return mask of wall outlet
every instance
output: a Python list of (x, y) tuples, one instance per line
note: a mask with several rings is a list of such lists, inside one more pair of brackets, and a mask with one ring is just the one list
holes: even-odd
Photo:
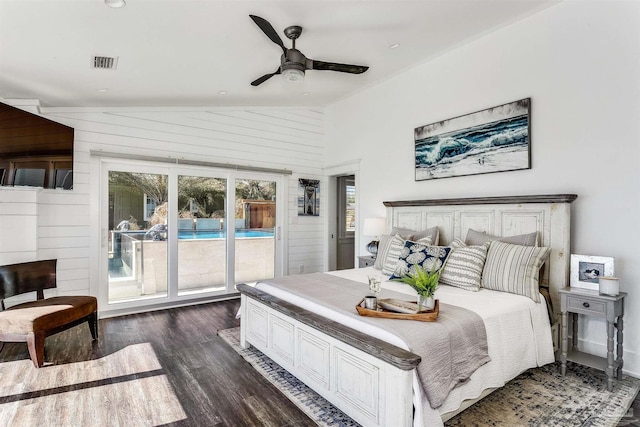
[(299, 272), (299, 273), (303, 273), (304, 271), (304, 265), (302, 264), (300, 264), (298, 268)]

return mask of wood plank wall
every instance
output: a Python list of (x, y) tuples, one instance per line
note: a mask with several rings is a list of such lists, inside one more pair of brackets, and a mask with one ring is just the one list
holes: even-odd
[(74, 130), (72, 128), (0, 102), (0, 158), (24, 157), (62, 155), (70, 155), (73, 143)]
[[(163, 109), (130, 109), (99, 111), (88, 109), (76, 109), (48, 108), (43, 116), (75, 128), (74, 171), (74, 189), (70, 191), (56, 190), (20, 190), (36, 192), (37, 208), (36, 252), (17, 254), (6, 245), (0, 246), (0, 263), (5, 263), (50, 258), (58, 258), (58, 294), (89, 293), (89, 270), (96, 260), (91, 260), (90, 223), (90, 193), (99, 190), (91, 187), (91, 182), (98, 182), (96, 170), (92, 170), (90, 152), (99, 150), (120, 153), (125, 160), (129, 154), (162, 157), (177, 157), (193, 160), (292, 170), (293, 174), (287, 177), (288, 192), (287, 213), (288, 237), (286, 270), (291, 274), (298, 273), (300, 264), (304, 265), (304, 272), (322, 271), (324, 267), (323, 250), (325, 245), (323, 221), (326, 216), (326, 200), (321, 201), (322, 217), (297, 217), (297, 195), (298, 177), (321, 179), (325, 183), (322, 172), (324, 151), (323, 143), (324, 121), (323, 112), (310, 109), (277, 110), (268, 108), (224, 109), (178, 109), (174, 112)], [(11, 215), (30, 215), (33, 207), (25, 206), (11, 208)], [(4, 224), (7, 217), (6, 208), (0, 208), (0, 224)], [(0, 200), (5, 200), (13, 189), (0, 190)], [(20, 235), (9, 231), (9, 239)]]

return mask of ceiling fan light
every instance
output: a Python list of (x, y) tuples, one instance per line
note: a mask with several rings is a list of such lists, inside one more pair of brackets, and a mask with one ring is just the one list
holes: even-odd
[(108, 7), (115, 8), (120, 8), (125, 6), (126, 4), (125, 0), (104, 0), (104, 2)]
[(304, 80), (305, 73), (301, 70), (293, 68), (289, 68), (282, 71), (281, 75), (283, 80), (289, 82), (299, 82)]

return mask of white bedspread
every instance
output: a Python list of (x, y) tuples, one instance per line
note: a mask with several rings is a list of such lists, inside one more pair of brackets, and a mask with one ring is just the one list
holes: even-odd
[[(413, 381), (415, 410), (414, 426), (420, 427), (443, 426), (441, 415), (457, 410), (465, 399), (476, 399), (487, 388), (501, 387), (522, 372), (530, 368), (553, 362), (554, 358), (550, 325), (545, 304), (537, 304), (527, 297), (484, 289), (476, 293), (449, 286), (440, 286), (436, 293), (436, 297), (445, 303), (459, 306), (476, 312), (485, 322), (489, 352), (492, 361), (478, 368), (467, 383), (452, 390), (444, 404), (436, 410), (431, 409), (415, 375)], [(403, 348), (407, 348), (398, 337), (371, 325), (325, 309), (323, 315), (336, 321)], [(319, 312), (314, 302), (297, 297), (263, 283), (257, 283), (257, 287), (273, 295), (309, 310)], [(369, 267), (357, 269), (336, 271), (328, 273), (352, 280), (367, 283), (369, 275), (377, 275), (384, 279), (379, 270)], [(383, 281), (382, 287), (415, 296), (415, 292), (407, 285), (396, 282)]]

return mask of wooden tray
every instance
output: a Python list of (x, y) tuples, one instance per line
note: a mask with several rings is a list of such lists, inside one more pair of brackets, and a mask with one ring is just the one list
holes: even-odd
[(428, 322), (432, 322), (436, 321), (439, 313), (439, 300), (435, 299), (435, 306), (433, 310), (417, 313), (412, 313), (410, 314), (394, 312), (386, 310), (380, 308), (377, 310), (368, 309), (362, 306), (364, 299), (355, 307), (361, 317), (362, 316), (397, 319), (412, 320)]

